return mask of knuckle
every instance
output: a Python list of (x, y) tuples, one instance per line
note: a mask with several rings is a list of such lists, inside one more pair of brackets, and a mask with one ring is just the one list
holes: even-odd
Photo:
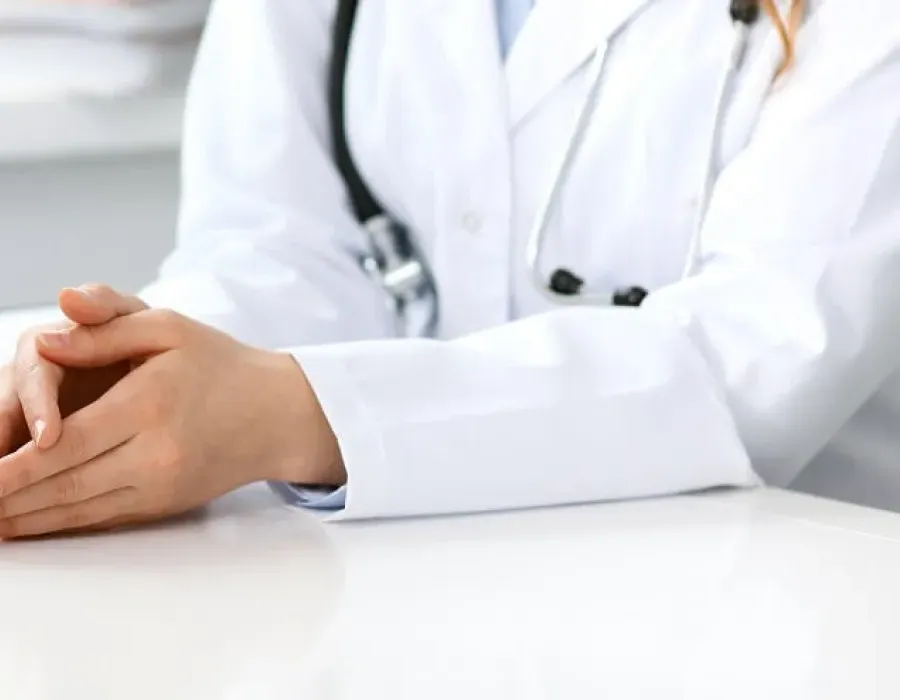
[(16, 356), (23, 354), (29, 354), (34, 355), (36, 352), (36, 339), (39, 334), (46, 332), (50, 332), (66, 330), (72, 328), (72, 324), (64, 321), (54, 323), (44, 324), (27, 329), (19, 335), (16, 346), (17, 350)]
[(18, 380), (22, 375), (34, 371), (37, 365), (37, 351), (36, 347), (35, 334), (28, 333), (21, 336), (18, 341), (14, 364), (15, 375)]
[(171, 326), (178, 323), (179, 314), (171, 309), (165, 308), (158, 308), (156, 309), (152, 309), (146, 312), (145, 315), (152, 319), (161, 326)]
[(82, 291), (91, 296), (104, 299), (116, 294), (115, 290), (108, 285), (100, 283), (89, 283), (81, 286)]
[(92, 523), (92, 519), (89, 512), (85, 509), (77, 508), (66, 513), (63, 518), (61, 530), (76, 530), (86, 527)]
[(76, 427), (69, 425), (64, 430), (62, 448), (64, 452), (64, 458), (71, 464), (80, 464), (87, 457), (88, 447), (87, 437), (83, 431)]
[(18, 405), (13, 376), (12, 366), (3, 364), (0, 368), (0, 410), (11, 409)]
[(170, 339), (176, 341), (183, 338), (189, 327), (188, 319), (181, 314), (171, 309), (163, 308), (165, 309), (155, 309), (148, 311), (159, 325), (160, 329), (166, 334), (164, 339)]
[(36, 390), (46, 380), (52, 380), (56, 374), (62, 374), (62, 368), (41, 358), (37, 351), (34, 335), (29, 335), (26, 343), (20, 338), (20, 347), (16, 354), (14, 365), (9, 369), (12, 376), (8, 379), (9, 383), (17, 388), (20, 393), (23, 387), (28, 387), (32, 390)]
[(168, 411), (168, 403), (165, 397), (165, 393), (162, 387), (164, 381), (164, 377), (158, 377), (153, 391), (148, 393), (143, 402), (143, 419), (148, 423), (152, 425), (157, 425), (163, 422), (166, 418)]
[(0, 486), (0, 497), (5, 497), (11, 494), (16, 493), (39, 481), (41, 476), (37, 468), (31, 464), (27, 463), (18, 466), (13, 473), (4, 476), (3, 482)]
[(163, 308), (152, 311), (157, 314), (161, 320), (169, 324), (176, 325), (182, 322), (184, 318), (180, 313), (170, 308)]
[(20, 521), (16, 519), (11, 519), (0, 522), (0, 538), (7, 539), (14, 539), (21, 536), (22, 529)]
[(36, 381), (40, 379), (40, 372), (41, 368), (40, 363), (36, 358), (31, 358), (22, 362), (19, 369), (19, 379), (22, 387), (27, 386), (31, 392), (37, 387), (32, 386)]
[(178, 495), (177, 481), (173, 478), (166, 478), (160, 480), (149, 489), (142, 505), (143, 511), (147, 513), (161, 513), (165, 512), (177, 501)]
[(163, 414), (162, 403), (157, 400), (146, 400), (141, 413), (142, 422), (149, 425), (156, 425), (163, 421)]
[(99, 346), (99, 338), (106, 328), (105, 326), (79, 326), (70, 332), (70, 340), (76, 347), (88, 354), (92, 354)]
[(184, 450), (178, 440), (168, 434), (163, 434), (157, 438), (155, 466), (160, 469), (168, 471), (178, 471), (184, 462)]
[(17, 345), (16, 345), (18, 353), (27, 350), (33, 350), (36, 336), (46, 328), (42, 327), (34, 327), (26, 330), (19, 335), (17, 341)]
[(71, 470), (57, 477), (53, 496), (54, 500), (57, 505), (81, 501), (84, 490), (83, 481), (77, 470)]

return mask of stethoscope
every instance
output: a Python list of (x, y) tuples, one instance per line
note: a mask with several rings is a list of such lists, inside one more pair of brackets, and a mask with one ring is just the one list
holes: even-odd
[[(368, 236), (370, 251), (359, 259), (363, 269), (384, 289), (395, 309), (399, 329), (403, 334), (433, 335), (436, 329), (438, 309), (436, 284), (423, 255), (406, 229), (387, 215), (368, 189), (355, 167), (347, 144), (344, 121), (344, 83), (349, 45), (358, 0), (340, 0), (335, 27), (335, 48), (330, 75), (330, 106), (337, 165), (347, 185), (355, 212)], [(646, 288), (636, 285), (615, 290), (611, 296), (591, 292), (582, 278), (568, 268), (558, 267), (547, 278), (541, 271), (542, 255), (552, 220), (590, 122), (601, 88), (607, 51), (600, 48), (588, 68), (588, 89), (557, 171), (527, 239), (526, 262), (531, 280), (544, 297), (557, 304), (638, 307), (649, 294)], [(705, 175), (683, 275), (690, 276), (699, 252), (700, 236), (713, 182), (718, 145), (734, 80), (743, 63), (751, 30), (761, 15), (761, 0), (730, 0), (729, 13), (736, 33), (727, 68), (717, 92), (713, 129)], [(404, 327), (404, 314), (425, 302), (427, 311), (414, 331)]]
[[(526, 244), (526, 262), (531, 279), (545, 297), (558, 304), (639, 307), (649, 293), (644, 287), (638, 285), (616, 289), (609, 297), (586, 290), (585, 280), (567, 268), (559, 267), (547, 278), (542, 274), (540, 263), (550, 224), (592, 116), (592, 109), (597, 100), (602, 82), (606, 55), (599, 49), (589, 68), (588, 91), (562, 159), (543, 206), (539, 210)], [(759, 19), (761, 13), (760, 0), (730, 0), (729, 12), (735, 31), (734, 43), (726, 72), (717, 91), (713, 130), (701, 195), (698, 199), (698, 210), (682, 278), (689, 276), (699, 251), (700, 235), (713, 181), (716, 153), (725, 117), (728, 98), (735, 78), (742, 65), (747, 48), (751, 29)]]

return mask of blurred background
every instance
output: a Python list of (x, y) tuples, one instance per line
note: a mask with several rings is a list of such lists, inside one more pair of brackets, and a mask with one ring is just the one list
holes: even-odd
[(185, 87), (210, 0), (0, 0), (0, 285), (0, 311), (51, 304), (61, 286), (99, 280), (131, 291), (152, 279), (157, 266), (173, 245), (178, 194), (178, 154)]

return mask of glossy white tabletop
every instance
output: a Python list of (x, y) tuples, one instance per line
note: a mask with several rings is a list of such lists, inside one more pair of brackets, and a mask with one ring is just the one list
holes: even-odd
[(774, 491), (726, 492), (659, 500), (480, 516), (332, 525), (285, 506), (262, 485), (226, 497), (201, 515), (132, 533), (0, 544), (0, 697), (4, 700), (216, 700), (424, 698), (579, 698), (828, 700), (900, 697), (900, 516)]

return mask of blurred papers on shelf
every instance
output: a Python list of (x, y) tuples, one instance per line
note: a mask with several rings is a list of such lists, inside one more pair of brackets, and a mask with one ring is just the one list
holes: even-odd
[(93, 33), (119, 37), (153, 36), (166, 38), (176, 34), (194, 32), (203, 25), (211, 0), (0, 0), (0, 31), (11, 30), (42, 31), (63, 30), (84, 33)]
[(120, 98), (158, 88), (177, 88), (186, 82), (210, 0), (0, 0), (0, 103), (38, 102), (74, 98)]

